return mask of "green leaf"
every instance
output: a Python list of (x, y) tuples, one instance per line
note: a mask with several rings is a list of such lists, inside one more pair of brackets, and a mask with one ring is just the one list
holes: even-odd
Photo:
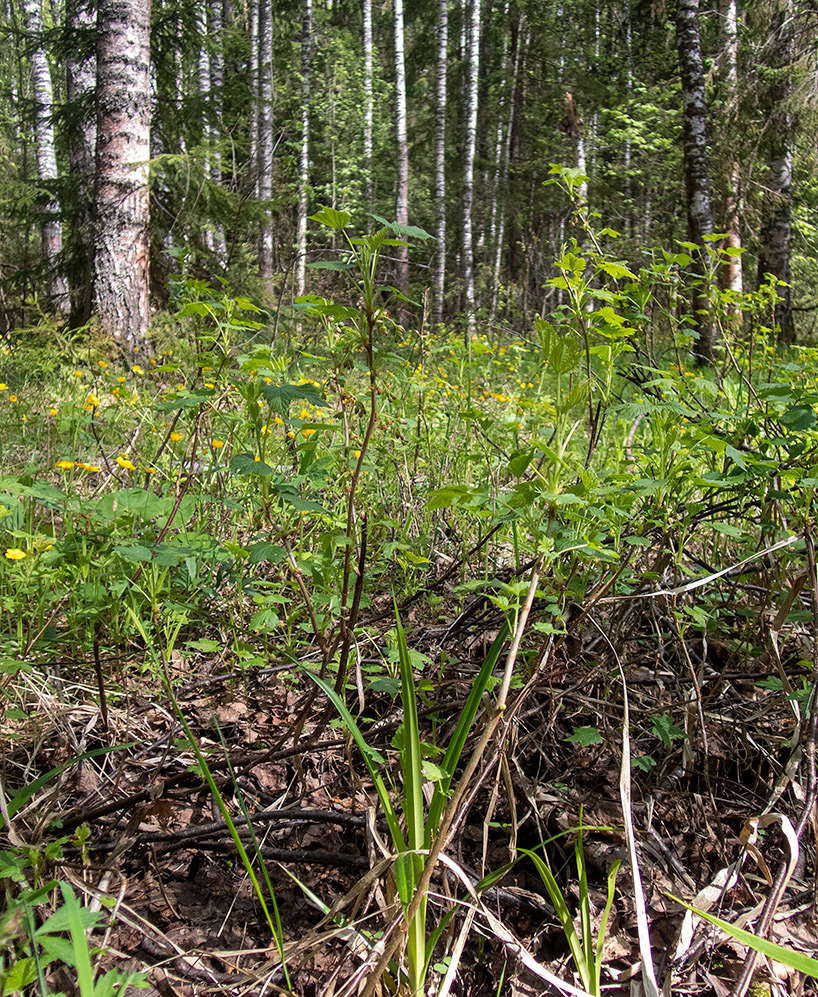
[(597, 264), (598, 268), (614, 279), (619, 279), (626, 277), (634, 280), (638, 277), (624, 264), (611, 261), (602, 261)]
[(312, 384), (276, 384), (263, 381), (259, 385), (260, 392), (269, 404), (282, 415), (286, 414), (291, 403), (296, 400), (305, 400), (317, 407), (329, 407), (329, 403)]
[(232, 472), (244, 475), (255, 475), (263, 477), (270, 477), (273, 473), (273, 468), (265, 462), (257, 459), (250, 453), (243, 453), (235, 455), (231, 458), (228, 466)]
[(816, 414), (812, 407), (801, 405), (792, 405), (783, 412), (779, 417), (779, 421), (785, 426), (794, 431), (799, 432), (811, 429), (816, 423)]
[(115, 552), (124, 559), (133, 562), (144, 562), (151, 561), (152, 557), (151, 550), (144, 546), (140, 545), (130, 545), (115, 548)]
[(337, 210), (323, 205), (316, 214), (309, 217), (314, 221), (332, 228), (339, 230), (346, 228), (350, 221), (351, 217), (347, 212)]
[(657, 714), (652, 716), (652, 734), (668, 748), (674, 740), (685, 740), (687, 736), (686, 732), (675, 724), (671, 716), (662, 714)]
[(750, 932), (732, 925), (731, 923), (693, 906), (666, 891), (667, 896), (700, 917), (715, 925), (731, 937), (757, 952), (809, 976), (818, 978), (818, 960), (789, 948), (759, 937)]
[(598, 730), (594, 727), (583, 727), (575, 727), (573, 734), (564, 738), (567, 743), (574, 743), (586, 747), (602, 743), (603, 739)]

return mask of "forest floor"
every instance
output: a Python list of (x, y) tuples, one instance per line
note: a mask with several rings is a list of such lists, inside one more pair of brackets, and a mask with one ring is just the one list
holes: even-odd
[[(447, 852), (475, 884), (489, 872), (510, 867), (482, 897), (483, 908), (466, 924), (468, 897), (443, 865), (431, 883), (430, 924), (455, 909), (439, 941), (428, 983), (436, 994), (461, 934), (465, 942), (451, 993), (471, 996), (557, 993), (536, 967), (578, 986), (564, 932), (533, 862), (518, 850), (540, 847), (575, 913), (581, 900), (573, 845), (581, 822), (593, 931), (596, 938), (612, 862), (623, 859), (604, 940), (602, 983), (605, 994), (631, 993), (641, 970), (635, 894), (625, 842), (620, 782), (623, 743), (623, 678), (629, 695), (633, 823), (657, 977), (667, 993), (727, 995), (741, 971), (748, 949), (689, 916), (668, 894), (685, 898), (733, 922), (756, 924), (781, 864), (792, 875), (774, 913), (770, 938), (811, 954), (816, 948), (815, 867), (809, 832), (799, 850), (785, 813), (797, 827), (805, 803), (814, 815), (810, 727), (798, 721), (813, 679), (800, 660), (811, 656), (810, 641), (793, 631), (787, 645), (738, 655), (727, 641), (680, 634), (664, 599), (612, 601), (596, 624), (580, 616), (557, 641), (529, 628), (505, 738), (485, 754)], [(139, 661), (103, 660), (100, 665), (113, 679), (104, 718), (85, 669), (28, 679), (34, 707), (29, 718), (3, 721), (7, 769), (21, 764), (31, 776), (68, 764), (60, 778), (41, 787), (17, 818), (46, 843), (58, 819), (62, 844), (59, 871), (92, 906), (103, 896), (116, 898), (116, 917), (92, 939), (103, 951), (101, 965), (145, 970), (152, 990), (161, 995), (272, 993), (288, 987), (279, 954), (224, 822), (170, 701), (152, 693), (160, 681), (146, 672), (135, 682)], [(376, 939), (392, 920), (388, 878), (371, 875), (387, 838), (359, 753), (336, 720), (289, 665), (237, 672), (224, 653), (203, 651), (171, 675), (181, 707), (251, 852), (241, 808), (246, 805), (275, 895), (290, 986), (301, 997), (358, 994), (366, 984)], [(499, 624), (499, 613), (479, 596), (459, 617), (407, 607), (404, 620), (411, 649), (417, 652), (420, 726), (430, 742), (444, 743)], [(401, 721), (400, 700), (388, 683), (359, 685), (369, 744), (394, 762), (389, 745)], [(761, 959), (754, 993), (816, 993), (801, 974)], [(51, 989), (72, 991), (67, 972), (53, 974)], [(120, 747), (68, 765), (94, 748)], [(389, 628), (373, 614), (367, 633)], [(728, 884), (725, 870), (739, 867), (738, 882)], [(362, 647), (359, 674), (369, 662)]]

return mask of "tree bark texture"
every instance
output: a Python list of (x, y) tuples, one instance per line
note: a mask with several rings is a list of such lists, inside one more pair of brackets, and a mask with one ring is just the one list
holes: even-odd
[(700, 362), (709, 362), (713, 359), (714, 327), (709, 312), (704, 284), (706, 272), (705, 236), (714, 234), (711, 201), (706, 127), (707, 119), (707, 108), (703, 62), (699, 25), (699, 0), (677, 0), (676, 32), (683, 100), (683, 136), (684, 168), (687, 204), (688, 239), (699, 247), (694, 264), (693, 323), (698, 330), (699, 340), (694, 352)]
[(68, 288), (65, 279), (60, 272), (62, 247), (62, 227), (59, 204), (53, 192), (53, 183), (58, 177), (53, 124), (53, 87), (47, 59), (42, 44), (43, 21), (40, 0), (22, 0), (26, 29), (33, 43), (30, 58), (31, 81), (34, 106), (34, 129), (37, 152), (38, 175), (42, 184), (48, 191), (50, 197), (45, 207), (45, 219), (42, 225), (43, 254), (48, 271), (48, 296), (58, 311), (67, 312), (69, 307)]
[[(394, 0), (394, 29), (396, 80), (396, 122), (397, 162), (396, 207), (396, 222), (401, 225), (408, 225), (409, 169), (409, 155), (407, 131), (407, 110), (404, 35), (404, 15), (403, 0)], [(409, 290), (409, 269), (408, 244), (398, 248), (397, 254), (398, 260), (396, 284), (401, 293), (408, 296)]]
[(448, 71), (448, 0), (438, 0), (437, 69), (435, 111), (435, 203), (437, 242), (435, 266), (435, 290), (433, 310), (433, 320), (437, 325), (443, 321), (445, 297), (446, 260), (446, 114)]
[(148, 163), (150, 152), (150, 0), (99, 0), (97, 10), (97, 134), (95, 210), (95, 308), (104, 329), (131, 352), (144, 344), (150, 318), (149, 297), (149, 208)]
[(258, 0), (258, 74), (259, 78), (258, 97), (258, 126), (259, 130), (257, 146), (258, 164), (258, 196), (264, 207), (264, 217), (261, 225), (259, 262), (261, 277), (269, 283), (273, 279), (273, 235), (271, 210), (273, 163), (273, 130), (274, 126), (273, 107), (273, 81), (272, 0)]
[(474, 169), (477, 133), (480, 35), (481, 19), (480, 0), (472, 0), (469, 23), (468, 68), (466, 102), (466, 131), (465, 136), (463, 194), (462, 204), (463, 246), (463, 278), (468, 327), (470, 332), (475, 328), (475, 300), (473, 234), (474, 182)]
[(373, 37), (372, 14), (372, 0), (363, 0), (363, 29), (364, 63), (364, 156), (365, 182), (365, 194), (367, 205), (371, 208), (374, 196), (372, 169), (373, 165), (373, 131), (374, 109), (373, 84)]
[[(726, 235), (723, 246), (725, 250), (740, 250), (742, 246), (740, 221), (741, 203), (741, 170), (735, 138), (739, 131), (738, 94), (738, 33), (737, 0), (724, 0), (721, 12), (722, 40), (722, 70), (726, 87), (726, 122), (725, 149), (728, 153), (728, 171), (724, 209), (723, 230)], [(743, 288), (742, 256), (735, 252), (724, 265), (721, 272), (721, 283), (724, 289), (740, 294)]]
[(795, 335), (790, 284), (790, 260), (792, 225), (792, 177), (794, 154), (794, 115), (791, 107), (792, 95), (791, 69), (793, 58), (793, 40), (792, 9), (790, 0), (781, 0), (778, 6), (768, 65), (776, 70), (771, 96), (772, 111), (768, 128), (769, 140), (769, 167), (766, 185), (763, 222), (758, 267), (759, 284), (769, 273), (778, 280), (775, 320), (780, 327), (782, 339), (792, 341)]
[(66, 6), (66, 30), (74, 42), (73, 50), (66, 63), (66, 94), (68, 103), (81, 111), (68, 137), (68, 151), (70, 167), (71, 198), (70, 235), (68, 242), (70, 297), (70, 325), (75, 328), (84, 325), (92, 314), (92, 279), (94, 248), (93, 213), (96, 136), (96, 124), (93, 101), (96, 82), (96, 62), (93, 48), (95, 20), (89, 0), (69, 0)]
[(303, 296), (306, 290), (306, 256), (309, 180), (310, 102), (311, 80), (311, 53), (313, 24), (312, 9), (312, 0), (304, 0), (302, 39), (302, 74), (301, 87), (302, 109), (302, 131), (300, 151), (299, 182), (299, 199), (296, 246), (297, 257), (296, 270), (296, 295)]

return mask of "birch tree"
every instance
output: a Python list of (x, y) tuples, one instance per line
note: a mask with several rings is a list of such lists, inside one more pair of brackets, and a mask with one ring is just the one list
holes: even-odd
[(743, 287), (743, 279), (741, 255), (738, 251), (742, 246), (740, 222), (741, 198), (741, 171), (736, 136), (739, 132), (738, 81), (738, 29), (737, 0), (723, 0), (721, 12), (722, 50), (722, 73), (726, 88), (726, 106), (724, 112), (723, 130), (726, 138), (725, 145), (728, 159), (723, 228), (726, 235), (723, 249), (731, 251), (729, 261), (722, 267), (721, 280), (723, 288), (741, 294)]
[(795, 338), (790, 283), (790, 257), (792, 230), (792, 182), (795, 147), (792, 95), (793, 39), (792, 5), (789, 0), (780, 0), (776, 3), (774, 26), (767, 47), (767, 65), (774, 71), (770, 91), (770, 112), (767, 124), (768, 140), (768, 168), (765, 189), (758, 269), (759, 283), (771, 274), (778, 281), (775, 319), (786, 342)]
[[(396, 220), (399, 225), (408, 225), (409, 171), (409, 155), (407, 131), (407, 110), (403, 0), (393, 0), (396, 87), (395, 99), (397, 158)], [(398, 261), (396, 279), (396, 285), (401, 293), (408, 297), (409, 289), (409, 272), (408, 243), (399, 247), (397, 251)]]
[(94, 308), (104, 330), (131, 352), (144, 344), (149, 321), (149, 218), (148, 163), (150, 152), (150, 0), (97, 0), (97, 116), (95, 226)]
[(698, 328), (699, 339), (695, 352), (699, 361), (711, 361), (713, 357), (714, 328), (708, 313), (707, 295), (703, 286), (705, 278), (705, 236), (713, 234), (713, 218), (710, 195), (710, 179), (706, 127), (708, 113), (699, 25), (699, 0), (677, 0), (676, 33), (683, 99), (683, 146), (686, 195), (688, 240), (698, 246), (693, 266), (697, 287), (693, 296), (693, 323)]
[(45, 207), (45, 219), (42, 225), (42, 244), (44, 260), (48, 273), (47, 286), (49, 298), (58, 311), (68, 311), (69, 304), (67, 283), (60, 272), (62, 247), (62, 227), (59, 204), (52, 187), (58, 176), (53, 121), (53, 87), (46, 54), (42, 44), (43, 24), (40, 0), (23, 0), (22, 6), (26, 29), (33, 43), (30, 56), (31, 86), (34, 109), (34, 128), (38, 173), (41, 184), (48, 191), (49, 199)]
[(258, 0), (258, 128), (257, 155), (258, 197), (264, 206), (264, 216), (261, 227), (259, 251), (259, 267), (262, 278), (271, 284), (273, 273), (273, 235), (270, 203), (272, 196), (274, 118), (273, 113), (273, 81), (272, 0)]
[(468, 68), (466, 98), (466, 121), (462, 209), (463, 255), (463, 276), (465, 303), (469, 333), (473, 332), (475, 325), (475, 302), (473, 234), (474, 182), (474, 169), (477, 133), (480, 35), (480, 0), (472, 0), (469, 23)]
[(435, 106), (435, 204), (437, 243), (435, 265), (435, 290), (433, 312), (433, 321), (439, 325), (443, 320), (445, 296), (446, 268), (446, 120), (448, 65), (448, 0), (438, 0), (436, 97)]
[(297, 255), (296, 272), (296, 292), (298, 296), (304, 295), (306, 288), (306, 255), (309, 179), (310, 98), (311, 82), (312, 9), (312, 0), (304, 0), (301, 64), (302, 135), (300, 149), (299, 180), (299, 201), (296, 246)]
[(363, 34), (364, 56), (364, 158), (365, 180), (365, 196), (367, 204), (371, 209), (374, 197), (373, 182), (373, 131), (374, 109), (373, 82), (373, 44), (372, 21), (372, 0), (363, 0)]
[(94, 17), (89, 0), (69, 0), (66, 6), (65, 26), (68, 37), (72, 39), (71, 51), (66, 63), (66, 95), (68, 104), (75, 109), (74, 124), (68, 135), (68, 151), (72, 191), (69, 241), (70, 323), (73, 328), (84, 325), (91, 316), (92, 294), (92, 268), (94, 248), (94, 236), (92, 220), (96, 141), (96, 123), (93, 103), (96, 78), (96, 63), (94, 50), (86, 50), (86, 39), (93, 41)]

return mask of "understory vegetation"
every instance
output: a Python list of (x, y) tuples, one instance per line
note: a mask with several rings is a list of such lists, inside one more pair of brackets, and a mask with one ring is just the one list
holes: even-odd
[[(102, 340), (67, 336), (50, 321), (9, 335), (0, 358), (0, 616), (3, 753), (1, 874), (8, 903), (0, 934), (2, 992), (112, 994), (138, 984), (236, 992), (466, 994), (624, 992), (639, 959), (646, 993), (668, 980), (692, 993), (726, 993), (756, 953), (743, 942), (708, 933), (673, 897), (785, 945), (790, 963), (757, 961), (755, 975), (770, 988), (809, 972), (812, 861), (800, 845), (815, 799), (813, 703), (818, 611), (813, 530), (818, 472), (818, 349), (777, 342), (774, 285), (742, 296), (718, 289), (724, 257), (713, 237), (709, 272), (691, 315), (685, 283), (692, 245), (618, 258), (616, 237), (580, 208), (542, 312), (524, 336), (477, 323), (465, 332), (432, 327), (421, 307), (380, 286), (381, 256), (427, 233), (396, 224), (358, 235), (348, 215), (324, 207), (314, 218), (346, 248), (312, 268), (312, 292), (276, 314), (186, 273), (183, 255), (171, 285), (172, 311), (156, 324), (157, 352), (124, 365)], [(696, 342), (703, 321), (717, 329), (717, 364), (697, 364)], [(572, 192), (576, 170), (554, 175)]]

